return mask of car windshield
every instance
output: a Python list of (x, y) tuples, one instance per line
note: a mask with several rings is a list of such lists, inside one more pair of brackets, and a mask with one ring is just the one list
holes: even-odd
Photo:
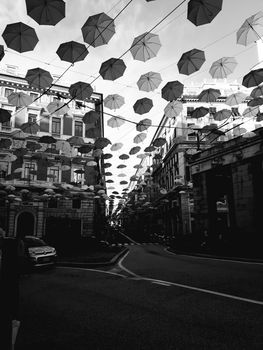
[(46, 246), (47, 244), (42, 240), (38, 238), (25, 237), (24, 240), (25, 244), (29, 247), (33, 247)]

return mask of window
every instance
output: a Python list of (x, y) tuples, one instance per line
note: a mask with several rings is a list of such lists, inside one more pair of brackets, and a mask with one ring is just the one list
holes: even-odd
[(214, 115), (216, 112), (216, 107), (209, 107), (209, 111), (210, 115)]
[(83, 123), (80, 121), (75, 121), (75, 136), (81, 136), (82, 138), (83, 134)]
[(191, 117), (193, 110), (194, 112), (194, 107), (187, 107), (187, 117)]
[(239, 111), (237, 107), (232, 107), (231, 109), (233, 117), (234, 116), (240, 116), (240, 115)]
[(31, 96), (33, 101), (38, 98), (38, 94), (36, 93), (34, 93), (30, 92), (30, 96)]
[(57, 167), (50, 167), (48, 170), (48, 182), (59, 182), (59, 168)]
[(8, 166), (8, 162), (0, 162), (0, 179), (4, 179), (7, 175)]
[(37, 121), (37, 115), (36, 114), (28, 113), (28, 122), (36, 123)]
[(72, 208), (76, 209), (80, 209), (81, 207), (81, 199), (79, 198), (73, 198), (72, 201)]
[(61, 131), (61, 120), (58, 118), (53, 117), (52, 120), (52, 134), (60, 135)]
[(4, 96), (7, 97), (12, 93), (14, 92), (14, 89), (6, 88), (5, 87), (5, 91)]
[(33, 173), (33, 174), (30, 172), (34, 171), (35, 173), (36, 169), (36, 164), (34, 163), (29, 162), (25, 162), (24, 165), (24, 178), (28, 179), (29, 180), (36, 180), (36, 174)]
[(10, 130), (11, 128), (11, 121), (9, 120), (7, 121), (2, 123), (2, 130)]

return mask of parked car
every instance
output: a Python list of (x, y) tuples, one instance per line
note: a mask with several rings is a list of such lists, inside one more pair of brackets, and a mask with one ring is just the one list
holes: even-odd
[(56, 262), (57, 255), (56, 250), (55, 248), (50, 246), (45, 242), (41, 239), (34, 236), (24, 236), (23, 241), (25, 246), (26, 254), (29, 260), (30, 265), (34, 267), (47, 266), (51, 266), (55, 264)]

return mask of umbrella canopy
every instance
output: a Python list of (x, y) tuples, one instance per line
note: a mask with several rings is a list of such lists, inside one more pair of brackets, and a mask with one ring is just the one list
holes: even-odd
[(82, 100), (89, 99), (93, 92), (93, 89), (90, 84), (83, 82), (79, 81), (79, 82), (72, 84), (69, 88), (69, 92), (72, 98)]
[(32, 51), (35, 47), (38, 41), (38, 38), (34, 29), (31, 27), (21, 22), (16, 22), (18, 23), (8, 24), (6, 27), (2, 35), (3, 39), (4, 39), (7, 46), (8, 47), (12, 49), (21, 53), (23, 52)]
[(84, 115), (82, 120), (84, 124), (92, 124), (98, 121), (100, 117), (99, 113), (98, 113), (94, 111), (90, 111), (88, 112)]
[(217, 15), (221, 10), (222, 8), (222, 4), (223, 0), (190, 0), (188, 4), (187, 19), (197, 26), (203, 25), (211, 22)]
[(140, 169), (144, 167), (140, 164), (137, 164), (133, 166), (133, 168), (138, 169)]
[(184, 53), (183, 54), (177, 64), (180, 75), (181, 74), (189, 75), (199, 70), (205, 61), (205, 56), (204, 51), (196, 49), (193, 49), (189, 51)]
[(35, 151), (41, 148), (42, 147), (39, 143), (31, 141), (27, 141), (26, 146), (27, 149), (34, 152)]
[(7, 138), (1, 138), (0, 141), (0, 148), (2, 149), (6, 149), (10, 148), (10, 147), (12, 144), (12, 140)]
[(0, 123), (4, 123), (9, 121), (11, 117), (11, 113), (7, 110), (0, 108)]
[(64, 140), (56, 140), (56, 145), (55, 143), (56, 149), (57, 150), (58, 150), (65, 154), (70, 154), (71, 148), (71, 146), (69, 142)]
[(257, 115), (260, 111), (258, 106), (254, 106), (256, 107), (249, 107), (244, 110), (242, 114), (242, 116), (246, 117), (247, 118), (252, 118), (256, 116), (257, 116)]
[(121, 164), (116, 167), (119, 169), (125, 168), (128, 166), (124, 164)]
[(126, 66), (123, 60), (121, 59), (116, 58), (112, 58), (108, 60), (102, 63), (102, 64), (99, 71), (100, 74), (104, 80), (113, 80), (113, 81), (117, 79), (123, 75), (125, 70), (126, 70)]
[(65, 164), (61, 166), (61, 170), (63, 171), (67, 171), (71, 169), (72, 168), (68, 165)]
[(113, 128), (116, 128), (122, 126), (125, 122), (124, 120), (118, 117), (114, 117), (110, 118), (107, 122), (107, 125)]
[(53, 79), (50, 73), (47, 71), (40, 68), (35, 68), (27, 71), (27, 73), (25, 77), (26, 80), (31, 87), (34, 87), (39, 89), (43, 89), (47, 88), (52, 84), (53, 80)]
[(161, 147), (162, 146), (166, 143), (166, 139), (164, 138), (156, 138), (153, 142), (153, 146), (157, 147)]
[(97, 158), (101, 157), (103, 153), (102, 149), (98, 148), (96, 149), (94, 149), (92, 153), (93, 158), (94, 157), (99, 157)]
[(86, 145), (81, 145), (83, 146), (79, 147), (78, 151), (82, 154), (86, 154), (92, 151), (94, 147), (93, 145), (85, 144)]
[(173, 82), (169, 82), (162, 88), (161, 93), (162, 91), (162, 98), (163, 98), (168, 101), (172, 101), (175, 100), (180, 97), (183, 93), (184, 85), (178, 81), (171, 81)]
[(253, 70), (251, 71), (243, 77), (242, 84), (244, 86), (248, 88), (259, 85), (260, 84), (263, 82), (263, 68), (258, 68), (260, 69)]
[(97, 166), (97, 162), (95, 161), (89, 161), (85, 164), (88, 166)]
[(152, 121), (151, 120), (146, 118), (146, 119), (141, 120), (140, 122), (136, 124), (136, 130), (140, 132), (147, 130), (152, 124)]
[(209, 70), (209, 72), (212, 77), (213, 78), (218, 79), (222, 79), (226, 78), (229, 74), (233, 73), (234, 70), (237, 65), (237, 62), (235, 58), (233, 57), (223, 57), (217, 60), (218, 61), (213, 62)]
[(67, 42), (60, 44), (60, 45), (56, 52), (60, 59), (67, 62), (73, 63), (84, 60), (85, 58), (88, 54), (89, 53), (85, 45), (74, 41), (69, 41), (71, 42)]
[(98, 138), (95, 142), (94, 146), (97, 148), (101, 149), (109, 145), (110, 143), (111, 145), (111, 141), (108, 139), (103, 137), (99, 137), (101, 138)]
[(142, 142), (146, 139), (147, 135), (146, 133), (139, 133), (141, 134), (136, 135), (133, 140), (133, 142), (137, 144), (137, 143), (141, 143)]
[(104, 168), (108, 168), (112, 166), (112, 164), (110, 163), (104, 163), (103, 166)]
[(94, 47), (96, 47), (107, 44), (115, 33), (115, 27), (114, 20), (110, 17), (104, 13), (100, 13), (89, 17), (81, 29), (84, 41)]
[(67, 140), (70, 144), (76, 146), (80, 146), (84, 145), (84, 141), (82, 137), (78, 136), (73, 136), (68, 139)]
[(220, 90), (216, 89), (208, 88), (210, 89), (206, 89), (201, 92), (198, 97), (199, 101), (204, 102), (215, 102), (217, 99), (221, 94)]
[(103, 159), (109, 159), (113, 157), (113, 155), (109, 153), (105, 153), (107, 154), (103, 154)]
[(230, 106), (235, 106), (245, 101), (245, 100), (247, 96), (245, 94), (241, 92), (237, 92), (232, 94), (227, 97), (225, 103)]
[(42, 25), (55, 25), (65, 17), (65, 2), (62, 0), (26, 0), (27, 14), (39, 24)]
[(118, 177), (124, 177), (128, 176), (124, 173), (120, 173), (119, 175), (118, 173)]
[(7, 98), (9, 103), (14, 106), (18, 107), (22, 107), (30, 105), (33, 101), (33, 98), (29, 95), (23, 92), (12, 92)]
[(123, 154), (119, 156), (119, 159), (124, 160), (129, 159), (129, 155), (125, 154)]
[(173, 118), (179, 115), (183, 110), (183, 104), (181, 102), (177, 101), (172, 101), (168, 103), (164, 110), (165, 116), (169, 118)]
[(160, 40), (158, 35), (147, 32), (135, 38), (131, 46), (130, 51), (132, 55), (135, 60), (146, 61), (156, 56), (161, 46)]
[(141, 147), (139, 146), (134, 146), (136, 147), (132, 147), (129, 152), (130, 155), (133, 155), (137, 153), (141, 150)]
[(58, 116), (63, 115), (69, 111), (69, 107), (64, 103), (58, 100), (57, 100), (50, 102), (46, 107), (49, 113)]
[(263, 34), (263, 12), (259, 10), (259, 12), (246, 19), (245, 21), (239, 29), (236, 35), (238, 45), (239, 44), (246, 46), (260, 39)]
[(135, 175), (134, 175), (130, 177), (130, 181), (137, 181), (138, 179), (139, 178)]
[(137, 87), (138, 85), (139, 90), (148, 92), (153, 91), (157, 88), (158, 88), (162, 81), (162, 79), (160, 73), (152, 72), (152, 71), (142, 75), (141, 76), (137, 82)]
[(133, 106), (134, 112), (141, 115), (149, 112), (153, 106), (153, 103), (151, 99), (147, 98), (144, 98), (137, 100)]
[(0, 62), (2, 60), (5, 54), (4, 47), (3, 45), (0, 45)]
[(144, 153), (145, 154), (138, 154), (136, 157), (140, 159), (143, 159), (147, 157), (148, 155)]
[(20, 127), (21, 130), (25, 133), (35, 134), (40, 130), (40, 126), (37, 124), (33, 122), (25, 122), (27, 123), (23, 123)]
[(261, 86), (258, 86), (251, 91), (250, 96), (253, 98), (262, 97), (263, 95), (263, 85), (259, 85)]
[(85, 137), (90, 138), (95, 138), (100, 137), (101, 132), (99, 128), (95, 127), (87, 129), (86, 128)]
[(56, 143), (57, 141), (54, 137), (47, 135), (40, 137), (39, 142), (40, 143), (44, 143), (49, 144)]
[(112, 145), (110, 149), (112, 150), (110, 151), (117, 151), (123, 147), (123, 143), (116, 143), (112, 144)]
[(104, 175), (107, 176), (111, 176), (114, 175), (110, 172), (105, 172)]
[(257, 97), (259, 98), (255, 98), (249, 101), (247, 105), (251, 107), (259, 106), (263, 104), (263, 98), (261, 97)]
[(196, 108), (192, 111), (191, 116), (193, 118), (197, 118), (195, 119), (201, 118), (208, 114), (209, 113), (209, 109), (201, 106)]
[(120, 180), (120, 185), (124, 185), (128, 184), (128, 182), (124, 180), (122, 180), (121, 182)]
[(156, 148), (153, 146), (149, 146), (145, 148), (144, 151), (145, 152), (151, 152), (155, 151)]
[(124, 105), (125, 101), (123, 97), (117, 94), (110, 94), (112, 95), (108, 95), (104, 100), (104, 106), (110, 109), (114, 110), (118, 109)]
[(221, 110), (216, 112), (213, 116), (214, 120), (219, 121), (220, 121), (224, 120), (228, 118), (232, 115), (232, 111), (227, 109), (223, 109)]

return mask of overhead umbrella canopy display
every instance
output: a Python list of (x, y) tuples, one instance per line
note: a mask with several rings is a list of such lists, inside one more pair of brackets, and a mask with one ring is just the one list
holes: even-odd
[(193, 118), (197, 118), (195, 119), (201, 118), (208, 114), (209, 113), (209, 109), (201, 106), (196, 108), (192, 111), (191, 116)]
[(161, 91), (162, 95), (162, 98), (166, 99), (164, 100), (170, 101), (177, 100), (183, 93), (184, 85), (178, 81), (172, 81), (170, 82), (169, 82), (163, 87)]
[(92, 124), (97, 122), (100, 118), (100, 117), (99, 113), (98, 113), (94, 111), (90, 111), (88, 112), (84, 115), (82, 121), (84, 122), (82, 123), (88, 124)]
[(119, 156), (119, 159), (124, 160), (129, 159), (129, 155), (125, 154), (123, 154)]
[(4, 123), (9, 121), (11, 117), (11, 113), (7, 110), (0, 108), (0, 123)]
[(162, 146), (166, 143), (166, 139), (164, 138), (156, 138), (153, 142), (153, 146), (157, 147), (161, 147)]
[(178, 68), (180, 74), (190, 75), (195, 72), (199, 70), (205, 61), (205, 55), (204, 51), (197, 49), (193, 49), (189, 51), (184, 53), (181, 57), (177, 64)]
[(41, 68), (35, 68), (33, 69), (29, 69), (25, 77), (26, 80), (31, 87), (34, 87), (40, 89), (45, 89), (49, 87), (52, 84), (53, 80), (53, 79), (50, 73), (47, 71)]
[(137, 153), (141, 150), (141, 147), (139, 146), (134, 146), (136, 147), (132, 147), (129, 152), (130, 155), (133, 155)]
[(227, 97), (225, 103), (230, 106), (235, 106), (241, 103), (246, 100), (247, 95), (245, 95), (245, 94), (241, 92), (237, 92), (232, 94)]
[(109, 159), (113, 157), (113, 155), (109, 153), (105, 153), (104, 155), (103, 153), (103, 158), (105, 159)]
[(110, 94), (112, 95), (108, 95), (104, 100), (104, 106), (110, 109), (114, 110), (118, 109), (124, 105), (125, 101), (123, 97), (117, 94)]
[(131, 46), (130, 51), (132, 55), (135, 60), (146, 61), (156, 56), (159, 50), (160, 50), (161, 45), (158, 34), (149, 33), (145, 32), (147, 33), (142, 34), (135, 38)]
[(151, 71), (147, 73), (142, 75), (141, 76), (137, 82), (137, 87), (138, 85), (139, 90), (148, 92), (153, 91), (158, 88), (162, 81), (162, 79), (160, 73)]
[(31, 27), (21, 22), (16, 22), (18, 23), (8, 24), (6, 27), (2, 35), (3, 38), (7, 46), (8, 47), (12, 49), (21, 53), (33, 50), (38, 42), (39, 41), (35, 31), (34, 28)]
[(147, 130), (152, 124), (152, 121), (151, 120), (146, 118), (146, 119), (141, 120), (140, 122), (136, 124), (136, 130), (140, 132)]
[(214, 120), (219, 121), (220, 121), (224, 120), (228, 118), (232, 115), (232, 111), (227, 109), (223, 109), (221, 110), (216, 112), (213, 116)]
[(95, 138), (100, 137), (101, 131), (100, 133), (100, 129), (96, 127), (91, 127), (93, 128), (86, 129), (85, 136), (85, 137), (90, 138)]
[(111, 144), (111, 141), (108, 139), (104, 137), (101, 137), (97, 139), (94, 144), (95, 147), (100, 149), (104, 148), (110, 144)]
[(61, 60), (71, 63), (74, 63), (79, 61), (83, 61), (89, 53), (85, 45), (74, 41), (69, 41), (71, 42), (67, 42), (60, 44), (60, 45), (56, 52), (58, 56), (59, 56)]
[(39, 24), (42, 25), (55, 25), (62, 20), (65, 16), (65, 2), (62, 0), (26, 0), (27, 14)]
[(4, 46), (2, 45), (0, 45), (0, 62), (2, 60), (5, 55)]
[(164, 110), (165, 116), (169, 118), (173, 118), (178, 116), (183, 110), (183, 106), (182, 102), (178, 101), (172, 101), (168, 103)]
[(141, 143), (142, 142), (146, 139), (147, 135), (146, 133), (139, 133), (141, 134), (136, 135), (133, 140), (133, 142), (137, 144), (137, 143)]
[(58, 141), (52, 136), (47, 135), (40, 137), (39, 142), (39, 143), (43, 143), (50, 144), (55, 143)]
[(263, 35), (263, 12), (259, 10), (259, 12), (251, 16), (245, 20), (245, 21), (239, 29), (236, 34), (237, 44), (240, 44), (246, 46), (260, 39)]
[(68, 139), (66, 140), (71, 144), (76, 146), (80, 146), (84, 145), (84, 141), (82, 137), (78, 136), (73, 136)]
[(118, 117), (114, 117), (110, 118), (107, 122), (107, 125), (113, 128), (116, 128), (121, 127), (124, 123), (125, 125), (125, 121), (122, 119)]
[(222, 4), (223, 0), (190, 0), (188, 3), (187, 15), (187, 19), (193, 23), (194, 25), (198, 26), (210, 23), (217, 15), (221, 10), (222, 8)]
[(112, 58), (108, 60), (102, 63), (102, 64), (99, 71), (100, 74), (104, 80), (111, 80), (113, 81), (119, 78), (123, 75), (125, 70), (126, 70), (126, 66), (123, 60), (121, 59), (116, 58)]
[(36, 123), (32, 122), (25, 122), (27, 123), (23, 123), (20, 127), (20, 128), (24, 133), (35, 134), (40, 130), (40, 126)]
[(263, 81), (263, 68), (259, 68), (251, 71), (243, 77), (242, 84), (244, 86), (248, 88), (256, 86), (262, 83)]
[(112, 144), (111, 149), (110, 147), (111, 151), (116, 151), (120, 150), (123, 146), (123, 143), (119, 143), (121, 142)]
[(33, 101), (33, 98), (29, 95), (23, 92), (13, 92), (7, 97), (8, 101), (8, 103), (14, 106), (18, 107), (22, 107), (30, 105)]
[(63, 115), (69, 111), (69, 107), (62, 102), (58, 100), (57, 100), (49, 103), (46, 108), (50, 114), (53, 114), (57, 116)]
[(93, 89), (90, 84), (83, 82), (79, 81), (79, 82), (72, 84), (69, 88), (69, 92), (72, 98), (82, 100), (89, 99), (93, 92)]
[(256, 87), (251, 91), (250, 96), (254, 98), (261, 97), (263, 96), (263, 85), (261, 85)]
[(199, 95), (198, 98), (200, 102), (216, 102), (217, 99), (221, 94), (220, 90), (211, 88), (203, 90)]
[(133, 106), (134, 112), (141, 115), (149, 112), (153, 106), (153, 103), (151, 99), (147, 98), (144, 98), (137, 100)]
[(104, 13), (100, 13), (89, 17), (81, 29), (82, 30), (83, 40), (87, 43), (94, 47), (96, 47), (107, 44), (115, 33), (115, 27), (114, 20), (110, 17)]
[(209, 72), (212, 77), (212, 78), (219, 79), (224, 79), (233, 72), (237, 65), (237, 62), (235, 58), (233, 57), (223, 57), (217, 60), (218, 61), (213, 62), (209, 70)]

